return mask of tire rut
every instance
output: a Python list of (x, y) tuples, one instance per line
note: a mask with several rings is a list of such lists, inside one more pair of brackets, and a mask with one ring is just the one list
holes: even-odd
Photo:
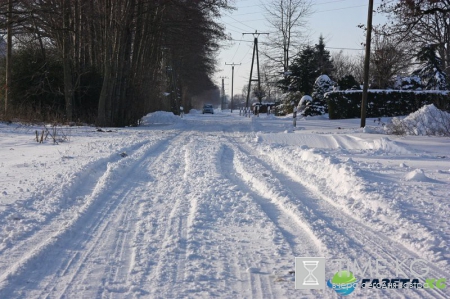
[[(89, 190), (93, 193), (85, 195), (86, 203), (80, 207), (77, 213), (73, 213), (72, 219), (67, 219), (62, 226), (51, 222), (50, 228), (59, 228), (56, 232), (51, 230), (49, 238), (47, 231), (39, 232), (39, 235), (46, 232), (47, 236), (33, 252), (22, 258), (20, 262), (13, 264), (14, 268), (5, 274), (8, 279), (0, 291), (1, 295), (5, 294), (7, 297), (18, 292), (34, 294), (40, 297), (63, 297), (70, 285), (84, 268), (83, 264), (95, 250), (97, 245), (102, 243), (101, 237), (111, 221), (110, 214), (118, 209), (126, 200), (127, 190), (120, 191), (118, 196), (114, 197), (111, 190), (120, 190), (119, 186), (124, 186), (126, 181), (121, 181), (122, 177), (126, 177), (132, 172), (134, 167), (139, 165), (147, 158), (151, 157), (152, 153), (162, 148), (167, 147), (168, 139), (154, 143), (148, 142), (127, 157), (116, 162), (109, 163), (106, 169), (95, 181), (97, 186), (85, 190)], [(26, 268), (43, 269), (29, 274)], [(112, 198), (106, 202), (99, 202), (99, 198)], [(39, 289), (43, 291), (38, 295), (34, 292)], [(107, 189), (114, 184), (118, 185), (114, 188)], [(87, 247), (87, 244), (95, 244)]]
[[(277, 181), (284, 182), (281, 186), (290, 193), (290, 202), (295, 203), (296, 206), (303, 207), (310, 216), (304, 214), (315, 235), (320, 239), (329, 250), (326, 254), (334, 259), (339, 258), (358, 260), (362, 258), (367, 260), (388, 259), (392, 261), (412, 259), (421, 259), (418, 255), (408, 250), (401, 245), (391, 240), (381, 233), (373, 230), (368, 226), (342, 212), (329, 203), (330, 199), (324, 199), (324, 195), (303, 184), (297, 175), (293, 175), (290, 168), (269, 159), (265, 160), (250, 154), (250, 151), (255, 152), (255, 150), (245, 149), (240, 144), (239, 148), (252, 162), (246, 168), (260, 166), (252, 175), (258, 180), (268, 184), (267, 178), (254, 174), (266, 171), (272, 174)], [(434, 288), (430, 291), (418, 290), (408, 290), (407, 294), (398, 294), (402, 298), (446, 298), (445, 291)], [(445, 273), (432, 265), (428, 265), (431, 271), (430, 275), (434, 277), (445, 277)], [(410, 263), (401, 264), (399, 269), (405, 273), (410, 273)], [(392, 265), (386, 269), (389, 277), (397, 272)], [(387, 290), (385, 296), (391, 295)], [(375, 246), (378, 250), (373, 252)], [(341, 242), (336, 242), (337, 238)]]

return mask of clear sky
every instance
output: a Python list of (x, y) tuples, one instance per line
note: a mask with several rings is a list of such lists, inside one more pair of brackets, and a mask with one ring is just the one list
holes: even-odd
[[(241, 35), (245, 32), (267, 32), (272, 30), (265, 19), (265, 9), (261, 3), (268, 3), (273, 0), (235, 0), (236, 10), (225, 13), (220, 22), (226, 27), (226, 32), (235, 40), (245, 40), (249, 42), (237, 41), (224, 43), (222, 49), (219, 53), (218, 62), (219, 71), (215, 74), (215, 82), (220, 88), (222, 83), (221, 77), (225, 77), (225, 91), (227, 95), (231, 95), (231, 84), (232, 70), (231, 66), (226, 66), (225, 63), (241, 63), (241, 66), (235, 66), (234, 85), (234, 94), (241, 93), (243, 86), (248, 83), (252, 58), (253, 40), (253, 35)], [(322, 34), (325, 39), (326, 46), (330, 52), (343, 50), (346, 54), (354, 54), (363, 53), (362, 44), (365, 40), (364, 31), (358, 27), (358, 24), (367, 24), (368, 0), (312, 0), (312, 15), (307, 19), (308, 23), (307, 33), (310, 38), (304, 42), (314, 45)], [(373, 24), (385, 23), (384, 16), (374, 13), (373, 18)], [(374, 0), (374, 11), (379, 5), (382, 0)], [(260, 35), (258, 42), (263, 43), (266, 36)], [(291, 56), (297, 51), (291, 51)], [(257, 69), (255, 63), (254, 74)], [(260, 64), (262, 58), (260, 54)]]

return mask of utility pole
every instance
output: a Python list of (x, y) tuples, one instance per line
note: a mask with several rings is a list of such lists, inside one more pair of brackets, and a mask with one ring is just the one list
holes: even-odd
[(9, 0), (8, 4), (7, 21), (7, 44), (6, 63), (6, 67), (5, 98), (5, 115), (7, 118), (8, 112), (8, 104), (11, 104), (10, 92), (11, 80), (12, 53), (12, 0)]
[(241, 63), (237, 64), (233, 63), (229, 64), (225, 63), (225, 65), (231, 65), (232, 67), (232, 79), (231, 96), (231, 105), (230, 110), (232, 114), (233, 108), (233, 95), (234, 79), (234, 66), (239, 65), (241, 65)]
[(227, 79), (227, 77), (220, 77), (222, 80), (221, 98), (221, 110), (224, 110), (225, 92), (224, 83), (224, 79)]
[[(245, 35), (250, 34), (254, 36), (254, 45), (253, 49), (252, 62), (250, 72), (250, 76), (249, 80), (247, 97), (246, 102), (246, 108), (249, 108), (249, 99), (251, 88), (251, 82), (253, 81), (257, 81), (258, 83), (258, 92), (261, 93), (260, 76), (259, 62), (258, 45), (258, 36), (262, 34), (267, 35), (270, 33), (258, 33), (256, 30), (255, 33), (243, 33), (243, 35)], [(253, 69), (255, 57), (255, 53), (256, 54), (257, 66), (257, 79), (252, 79), (253, 73)], [(261, 103), (261, 94), (260, 95), (259, 93), (258, 98)]]
[(373, 1), (374, 0), (369, 0), (368, 14), (367, 25), (366, 42), (365, 49), (364, 74), (364, 80), (362, 97), (361, 110), (361, 128), (364, 128), (366, 124), (366, 115), (368, 99), (369, 74), (370, 58), (371, 37), (372, 29)]

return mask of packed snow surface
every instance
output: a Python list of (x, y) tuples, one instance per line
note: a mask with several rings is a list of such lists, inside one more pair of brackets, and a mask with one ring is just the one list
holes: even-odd
[[(423, 282), (428, 279), (449, 279), (450, 267), (450, 139), (444, 137), (400, 136), (386, 135), (376, 121), (362, 131), (358, 120), (298, 119), (296, 128), (292, 128), (292, 118), (258, 117), (244, 118), (237, 112), (218, 112), (214, 115), (188, 114), (182, 119), (170, 113), (158, 112), (146, 116), (140, 128), (99, 129), (88, 127), (59, 127), (57, 131), (66, 141), (55, 144), (49, 138), (40, 145), (34, 138), (44, 127), (0, 123), (0, 298), (339, 298), (333, 289), (315, 290), (295, 290), (295, 257), (326, 257), (326, 279), (331, 279), (339, 269), (333, 260), (343, 259), (356, 262), (378, 272), (353, 273), (357, 279), (416, 278)], [(450, 298), (449, 286), (444, 288), (364, 289), (358, 287), (351, 296), (362, 298)]]

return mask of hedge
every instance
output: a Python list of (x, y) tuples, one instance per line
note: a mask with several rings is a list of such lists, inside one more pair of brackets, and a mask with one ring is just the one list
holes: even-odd
[[(418, 110), (424, 105), (433, 104), (440, 109), (450, 112), (450, 91), (440, 91), (436, 90), (418, 91), (396, 90), (368, 90), (368, 106), (366, 114), (367, 117), (388, 117), (406, 115)], [(333, 91), (325, 94), (325, 99), (328, 101), (329, 119), (360, 118), (362, 94), (362, 90), (346, 90), (344, 91)]]

